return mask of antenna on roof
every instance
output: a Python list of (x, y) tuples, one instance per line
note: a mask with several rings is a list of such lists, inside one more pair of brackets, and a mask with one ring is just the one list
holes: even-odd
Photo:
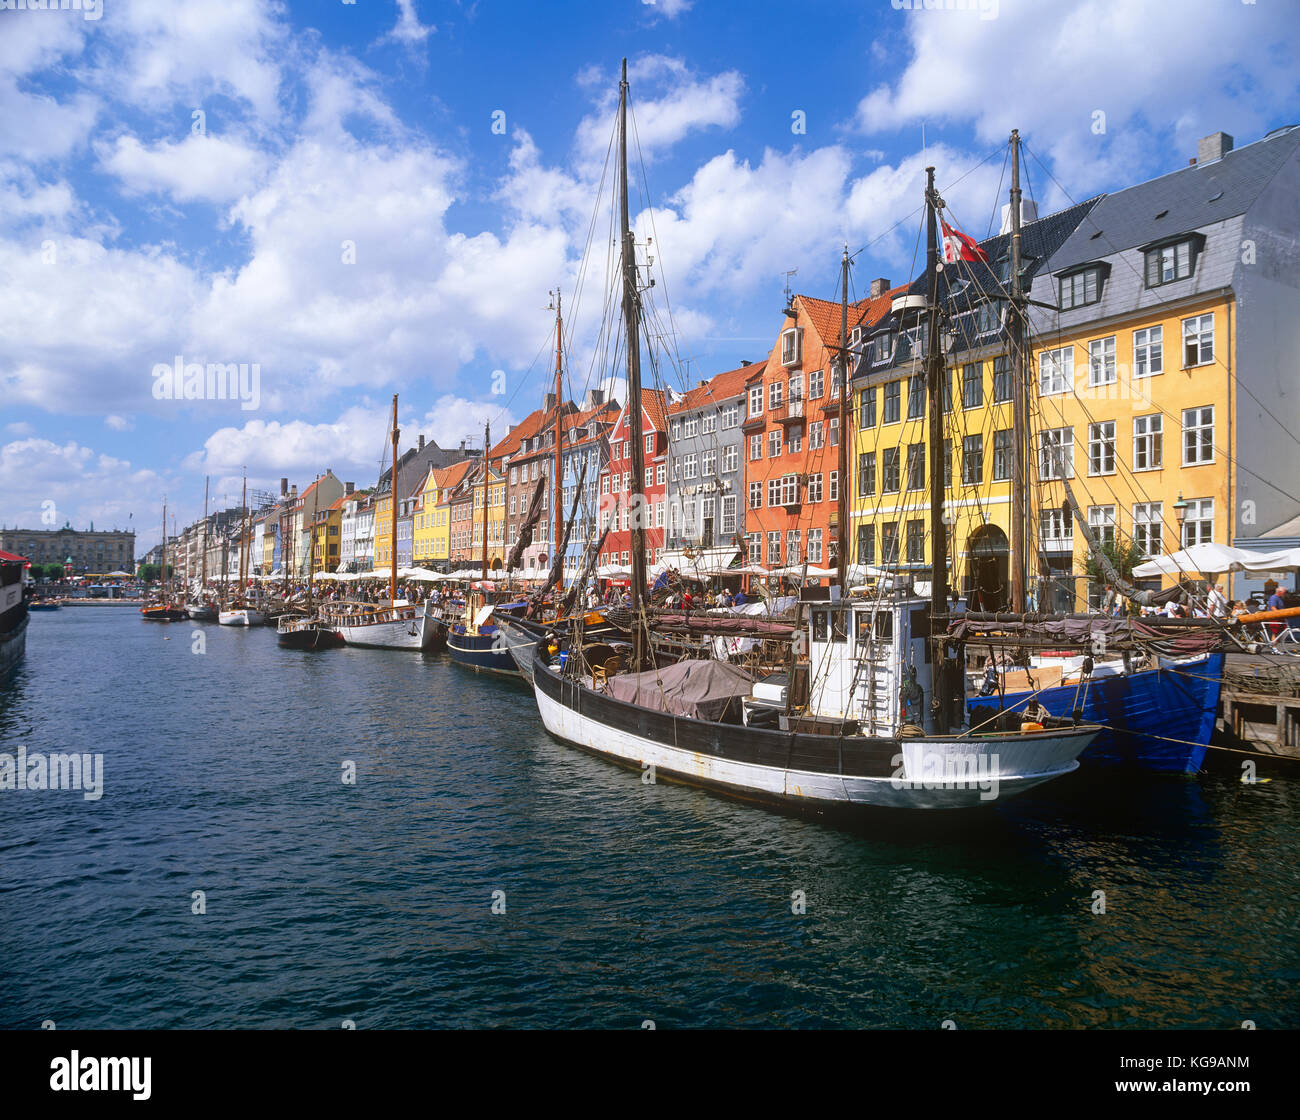
[(795, 314), (793, 306), (793, 295), (790, 283), (790, 278), (797, 274), (797, 268), (789, 270), (784, 273), (786, 280), (784, 292), (785, 298), (785, 302), (783, 313), (787, 316), (792, 316)]

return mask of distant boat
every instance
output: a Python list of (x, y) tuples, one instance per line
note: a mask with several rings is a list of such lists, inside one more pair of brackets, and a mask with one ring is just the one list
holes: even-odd
[(252, 626), (263, 625), (265, 621), (264, 613), (256, 609), (245, 607), (234, 607), (218, 611), (218, 621), (221, 626)]
[(182, 621), (187, 618), (187, 613), (180, 604), (172, 601), (169, 593), (168, 580), (166, 520), (166, 503), (164, 499), (163, 510), (163, 518), (160, 598), (157, 602), (145, 605), (140, 611), (142, 620), (163, 622)]
[(60, 603), (49, 601), (31, 601), (28, 606), (29, 611), (52, 611), (60, 609)]
[(208, 512), (208, 481), (205, 477), (205, 494), (201, 570), (198, 591), (194, 599), (186, 603), (187, 614), (190, 619), (198, 621), (216, 621), (218, 617), (217, 608), (205, 598), (207, 583), (207, 550)]
[(239, 581), (240, 593), (229, 605), (223, 604), (217, 615), (219, 624), (225, 626), (248, 626), (263, 625), (267, 619), (265, 613), (248, 605), (246, 600), (247, 576), (248, 571), (246, 550), (248, 542), (246, 491), (246, 476), (241, 497), (242, 506), (239, 569)]
[(314, 650), (338, 647), (346, 644), (342, 635), (336, 625), (320, 617), (291, 616), (286, 614), (280, 617), (277, 627), (278, 643), (281, 647), (304, 650)]

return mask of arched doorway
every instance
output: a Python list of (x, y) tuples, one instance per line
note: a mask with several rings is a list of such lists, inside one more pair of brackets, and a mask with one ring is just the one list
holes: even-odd
[(491, 560), (490, 569), (494, 571), (499, 571), (502, 567), (502, 560), (498, 557)]
[(1004, 532), (998, 526), (986, 523), (974, 531), (967, 540), (967, 552), (966, 591), (969, 609), (987, 611), (1004, 610), (1009, 600), (1009, 542)]

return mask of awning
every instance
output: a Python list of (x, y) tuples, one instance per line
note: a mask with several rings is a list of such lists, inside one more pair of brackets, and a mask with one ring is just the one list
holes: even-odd
[(1229, 572), (1262, 573), (1300, 570), (1300, 548), (1284, 549), (1271, 552), (1256, 552), (1214, 543), (1203, 543), (1166, 555), (1157, 556), (1133, 569), (1134, 578), (1150, 578), (1163, 575), (1215, 575)]
[(726, 546), (699, 550), (672, 549), (663, 550), (660, 554), (657, 566), (664, 569), (675, 569), (684, 574), (707, 575), (735, 574), (731, 566), (739, 559), (740, 549), (735, 546)]

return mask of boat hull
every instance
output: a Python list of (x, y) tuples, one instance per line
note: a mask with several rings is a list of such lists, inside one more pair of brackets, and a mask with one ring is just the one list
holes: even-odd
[(303, 650), (318, 650), (341, 647), (345, 644), (343, 637), (335, 630), (320, 626), (311, 626), (288, 631), (281, 631), (278, 635), (278, 644), (284, 648)]
[(29, 612), (48, 611), (53, 611), (61, 609), (60, 604), (54, 603), (30, 603), (28, 607)]
[(503, 641), (506, 645), (515, 668), (531, 685), (533, 676), (532, 663), (534, 648), (543, 635), (542, 629), (535, 624), (518, 619), (505, 617), (500, 621), (500, 628)]
[(21, 662), (25, 654), (25, 642), (29, 620), (26, 614), (9, 630), (0, 634), (0, 679), (2, 679)]
[(653, 765), (657, 775), (770, 804), (816, 811), (868, 808), (951, 809), (986, 806), (1078, 769), (1077, 757), (1098, 732), (1085, 726), (999, 737), (921, 737), (905, 739), (815, 735), (765, 730), (682, 717), (621, 702), (559, 675), (543, 661), (539, 648), (534, 649), (533, 686), (542, 720), (552, 736), (638, 770)]
[(145, 608), (141, 610), (141, 616), (143, 620), (164, 622), (183, 621), (187, 618), (186, 612), (181, 608), (158, 607), (154, 608)]
[(504, 632), (494, 626), (477, 633), (458, 632), (454, 627), (448, 631), (446, 647), (449, 657), (457, 663), (477, 671), (490, 672), (515, 676), (520, 674), (515, 659), (512, 655)]
[[(1082, 720), (1103, 726), (1102, 732), (1080, 758), (1084, 765), (1116, 766), (1155, 772), (1194, 773), (1200, 770), (1216, 725), (1225, 654), (1215, 653), (1129, 674), (1096, 678), (1084, 690), (1073, 684), (1042, 690), (1036, 697), (1053, 716), (1070, 715), (1076, 706), (1082, 709)], [(968, 701), (972, 724), (977, 724), (998, 712), (997, 696)], [(1033, 694), (1029, 691), (1006, 693), (1004, 707), (1020, 711)]]
[(262, 612), (251, 609), (221, 610), (218, 615), (219, 624), (225, 626), (250, 626), (261, 625), (266, 621)]
[(434, 647), (439, 638), (440, 623), (426, 612), (410, 613), (396, 618), (368, 621), (347, 622), (344, 618), (339, 618), (335, 627), (347, 645), (369, 648), (402, 649), (423, 651)]
[(216, 621), (218, 617), (218, 611), (214, 607), (203, 605), (187, 605), (186, 612), (189, 618), (196, 621)]

